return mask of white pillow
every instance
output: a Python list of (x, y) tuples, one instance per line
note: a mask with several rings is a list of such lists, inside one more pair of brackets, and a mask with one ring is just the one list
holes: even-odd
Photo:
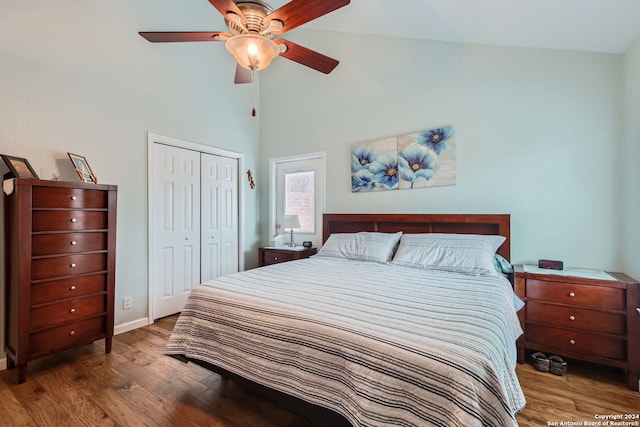
[(445, 234), (432, 233), (430, 234), (407, 234), (403, 235), (396, 253), (393, 259), (392, 264), (414, 267), (451, 271), (474, 275), (497, 275), (494, 265), (494, 255), (499, 247), (506, 239), (502, 236), (493, 235)]
[(331, 257), (387, 263), (391, 260), (393, 253), (403, 232), (391, 233), (369, 232), (360, 232), (358, 233), (339, 233), (331, 234), (316, 256), (323, 257)]

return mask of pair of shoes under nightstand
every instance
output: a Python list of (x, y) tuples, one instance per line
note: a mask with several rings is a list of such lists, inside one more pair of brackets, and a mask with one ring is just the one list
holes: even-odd
[(567, 364), (561, 357), (557, 355), (553, 355), (548, 358), (544, 353), (536, 352), (530, 355), (530, 361), (534, 368), (539, 371), (546, 372), (550, 372), (556, 375), (564, 375), (567, 370)]

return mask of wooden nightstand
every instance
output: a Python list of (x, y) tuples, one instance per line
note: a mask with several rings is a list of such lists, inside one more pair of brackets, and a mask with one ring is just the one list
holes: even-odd
[(533, 266), (514, 265), (515, 289), (518, 296), (526, 302), (526, 306), (519, 313), (520, 321), (525, 333), (518, 341), (518, 362), (525, 363), (527, 349), (558, 355), (621, 368), (628, 372), (628, 387), (637, 391), (640, 369), (640, 313), (636, 310), (640, 305), (639, 283), (623, 273), (583, 270), (543, 270)]
[(317, 249), (313, 247), (309, 248), (290, 249), (284, 248), (275, 248), (259, 247), (259, 266), (264, 266), (284, 262), (307, 258), (317, 253)]

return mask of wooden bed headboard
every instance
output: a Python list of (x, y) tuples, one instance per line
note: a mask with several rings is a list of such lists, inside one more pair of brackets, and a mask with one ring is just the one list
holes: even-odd
[(504, 214), (323, 214), (323, 242), (325, 242), (331, 233), (350, 233), (362, 231), (377, 232), (432, 233), (449, 233), (499, 235), (503, 236), (507, 239), (496, 252), (510, 261), (510, 214)]

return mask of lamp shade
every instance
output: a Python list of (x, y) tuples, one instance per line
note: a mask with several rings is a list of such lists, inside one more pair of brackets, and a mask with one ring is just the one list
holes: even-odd
[(254, 72), (267, 68), (275, 57), (279, 55), (280, 51), (279, 46), (272, 40), (263, 36), (255, 34), (243, 34), (234, 36), (227, 40), (225, 46), (228, 51), (233, 55), (239, 65)]
[(296, 214), (285, 214), (283, 220), (283, 226), (285, 229), (288, 228), (292, 229), (296, 228), (300, 228), (299, 216)]

